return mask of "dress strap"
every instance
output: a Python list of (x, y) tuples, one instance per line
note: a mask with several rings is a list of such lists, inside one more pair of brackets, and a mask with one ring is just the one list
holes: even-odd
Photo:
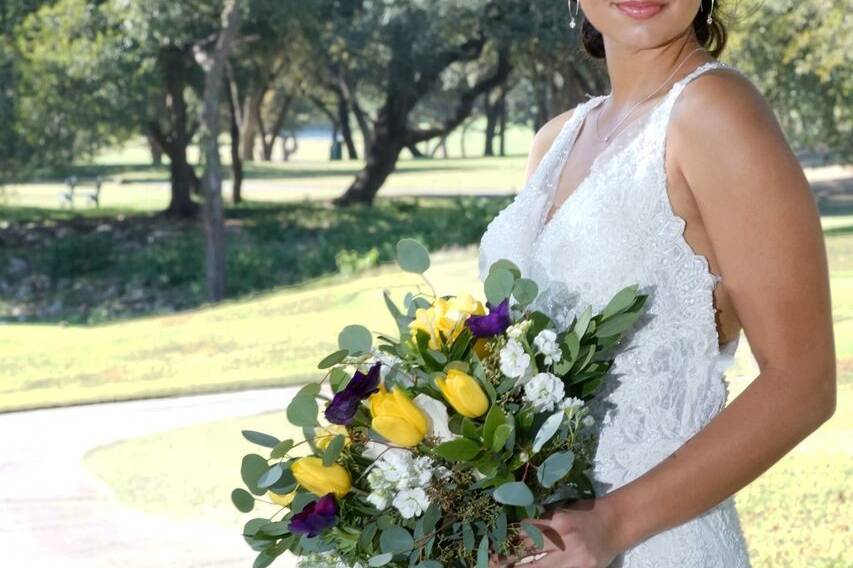
[(667, 94), (665, 100), (661, 105), (665, 110), (665, 114), (668, 115), (675, 101), (686, 86), (693, 80), (709, 70), (718, 69), (726, 69), (736, 71), (738, 69), (720, 61), (714, 60), (701, 64), (689, 73), (674, 83)]

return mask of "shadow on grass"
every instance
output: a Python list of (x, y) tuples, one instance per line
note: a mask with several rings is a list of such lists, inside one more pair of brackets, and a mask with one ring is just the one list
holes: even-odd
[[(0, 321), (28, 321), (88, 324), (194, 308), (205, 303), (202, 233), (196, 221), (175, 221), (157, 214), (120, 210), (61, 211), (52, 209), (0, 207), (0, 268)], [(396, 243), (402, 237), (416, 237), (432, 250), (477, 243), (491, 218), (511, 199), (467, 196), (425, 199), (411, 198), (379, 199), (374, 207), (356, 206), (338, 210), (325, 203), (273, 203), (251, 202), (226, 208), (227, 244), (227, 297), (234, 299), (336, 273), (353, 274), (394, 259)]]

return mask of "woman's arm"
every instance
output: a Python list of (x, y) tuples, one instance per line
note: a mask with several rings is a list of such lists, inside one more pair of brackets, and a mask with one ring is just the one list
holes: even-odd
[(601, 498), (575, 504), (539, 524), (546, 534), (548, 555), (530, 566), (606, 566), (615, 555), (655, 534), (695, 518), (753, 481), (835, 413), (836, 373), (827, 259), (818, 212), (803, 171), (790, 149), (770, 108), (748, 81), (733, 74), (712, 72), (696, 79), (684, 89), (673, 110), (668, 147), (677, 149), (677, 175), (683, 175), (695, 198), (727, 288), (760, 369), (760, 375), (701, 431), (647, 473)]
[(698, 78), (686, 88), (674, 108), (670, 145), (678, 149), (678, 167), (694, 194), (726, 285), (760, 371), (757, 378), (703, 430), (651, 471), (609, 495), (621, 517), (622, 538), (627, 546), (698, 516), (753, 481), (835, 413), (836, 372), (827, 258), (818, 211), (807, 181), (769, 106), (749, 82), (728, 72)]

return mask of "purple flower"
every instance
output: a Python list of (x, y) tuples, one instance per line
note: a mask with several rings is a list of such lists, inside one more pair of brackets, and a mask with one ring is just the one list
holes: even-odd
[(327, 420), (331, 423), (341, 425), (347, 425), (352, 422), (362, 400), (371, 394), (378, 391), (380, 379), (380, 369), (381, 363), (377, 361), (368, 371), (367, 374), (357, 371), (343, 390), (335, 394), (324, 413)]
[(509, 301), (507, 297), (496, 308), (487, 302), (487, 306), (489, 309), (489, 314), (481, 316), (472, 315), (466, 320), (466, 324), (469, 328), (475, 337), (489, 337), (501, 334), (508, 328), (511, 323), (509, 312)]
[(301, 512), (294, 515), (291, 519), (288, 527), (291, 533), (296, 534), (304, 535), (310, 538), (335, 525), (339, 508), (335, 499), (334, 493), (330, 493), (307, 505)]

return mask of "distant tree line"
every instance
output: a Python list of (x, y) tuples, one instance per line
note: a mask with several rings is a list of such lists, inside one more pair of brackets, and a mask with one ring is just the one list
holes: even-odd
[[(451, 131), (466, 128), (472, 116), (486, 117), (484, 155), (502, 154), (505, 125), (516, 122), (537, 129), (547, 120), (583, 100), (585, 93), (607, 92), (606, 72), (579, 49), (577, 33), (569, 28), (565, 4), (539, 0), (380, 0), (246, 0), (238, 5), (240, 23), (222, 71), (223, 95), (217, 99), (225, 133), (230, 134), (234, 202), (240, 200), (243, 160), (269, 160), (280, 136), (298, 126), (299, 117), (310, 111), (327, 117), (350, 159), (364, 159), (363, 168), (336, 202), (371, 204), (404, 150), (421, 157), (425, 141), (438, 152)], [(36, 168), (66, 165), (139, 135), (148, 139), (154, 162), (168, 158), (172, 188), (168, 214), (192, 217), (200, 209), (192, 195), (201, 193), (199, 174), (186, 157), (189, 145), (199, 141), (205, 85), (204, 61), (214, 52), (225, 7), (223, 0), (6, 0), (0, 6), (0, 177), (22, 176)], [(820, 149), (847, 160), (851, 157), (851, 61), (853, 30), (843, 4), (816, 0), (762, 2), (735, 27), (727, 58), (749, 74), (771, 100), (794, 146)]]

